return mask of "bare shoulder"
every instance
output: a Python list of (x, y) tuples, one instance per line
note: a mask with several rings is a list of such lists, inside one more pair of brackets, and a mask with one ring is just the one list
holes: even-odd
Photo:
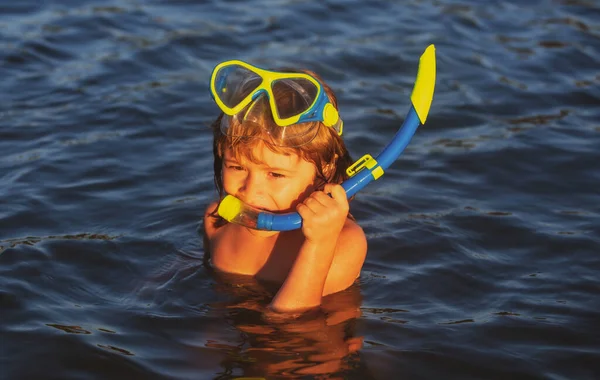
[(363, 229), (354, 221), (348, 219), (338, 239), (334, 258), (327, 277), (323, 293), (323, 295), (332, 294), (343, 290), (351, 286), (360, 274), (363, 265), (366, 258), (367, 250), (367, 240)]
[(367, 249), (367, 242), (365, 234), (362, 228), (354, 221), (350, 219), (347, 219), (338, 239), (338, 242), (336, 250), (336, 255), (360, 255), (365, 256)]

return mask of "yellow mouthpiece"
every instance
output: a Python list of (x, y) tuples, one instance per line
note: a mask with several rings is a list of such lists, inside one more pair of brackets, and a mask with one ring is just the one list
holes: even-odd
[(229, 222), (231, 222), (240, 212), (242, 210), (243, 204), (240, 200), (233, 196), (227, 194), (220, 203), (217, 212), (220, 216)]

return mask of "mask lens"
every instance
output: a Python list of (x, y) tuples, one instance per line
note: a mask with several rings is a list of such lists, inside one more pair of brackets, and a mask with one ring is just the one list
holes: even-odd
[(259, 75), (239, 65), (233, 64), (221, 68), (215, 75), (214, 83), (217, 97), (228, 107), (232, 108), (237, 105), (261, 85), (262, 79)]
[(290, 117), (299, 115), (305, 112), (312, 106), (316, 99), (318, 93), (318, 89), (313, 83), (308, 80), (300, 78), (294, 78), (292, 79), (283, 79), (277, 80), (272, 83), (272, 89), (276, 103), (276, 111), (280, 119), (286, 119)]
[(319, 122), (313, 122), (299, 123), (284, 127), (277, 125), (271, 115), (271, 111), (268, 98), (264, 93), (257, 98), (250, 105), (240, 112), (232, 116), (223, 115), (220, 127), (222, 133), (233, 138), (259, 138), (268, 141), (276, 146), (289, 147), (296, 147), (301, 146), (313, 140), (317, 133), (319, 126)]

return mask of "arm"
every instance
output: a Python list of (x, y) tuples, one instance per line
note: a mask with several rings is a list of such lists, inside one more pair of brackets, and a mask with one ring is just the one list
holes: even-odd
[(219, 203), (215, 201), (210, 203), (205, 211), (203, 219), (203, 241), (205, 254), (208, 254), (210, 251), (210, 241), (211, 241), (216, 229), (215, 226), (215, 222), (214, 213)]
[(298, 206), (298, 211), (302, 217), (303, 223), (302, 229), (305, 239), (285, 281), (271, 303), (271, 307), (278, 311), (296, 311), (306, 309), (320, 305), (323, 294), (328, 294), (343, 290), (352, 284), (360, 272), (366, 253), (366, 240), (364, 234), (358, 225), (347, 219), (349, 207), (345, 192), (340, 185), (327, 184), (323, 190), (314, 193)]

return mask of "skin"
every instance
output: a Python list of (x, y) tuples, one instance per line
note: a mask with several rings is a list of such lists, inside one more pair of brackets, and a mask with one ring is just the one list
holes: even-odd
[(260, 143), (252, 150), (259, 163), (249, 161), (243, 157), (236, 159), (229, 150), (225, 152), (223, 163), (223, 184), (225, 192), (234, 195), (249, 205), (272, 212), (288, 212), (296, 210), (303, 217), (303, 225), (301, 230), (283, 232), (254, 230), (247, 227), (229, 223), (216, 229), (211, 215), (217, 207), (217, 201), (210, 204), (205, 213), (205, 248), (210, 251), (213, 266), (220, 271), (253, 276), (260, 280), (275, 282), (281, 285), (270, 306), (274, 311), (285, 312), (306, 310), (321, 305), (322, 297), (350, 287), (359, 275), (366, 256), (367, 244), (363, 230), (348, 217), (349, 206), (344, 189), (339, 184), (326, 184), (322, 190), (317, 190), (316, 169), (314, 165), (295, 154), (275, 153)]

